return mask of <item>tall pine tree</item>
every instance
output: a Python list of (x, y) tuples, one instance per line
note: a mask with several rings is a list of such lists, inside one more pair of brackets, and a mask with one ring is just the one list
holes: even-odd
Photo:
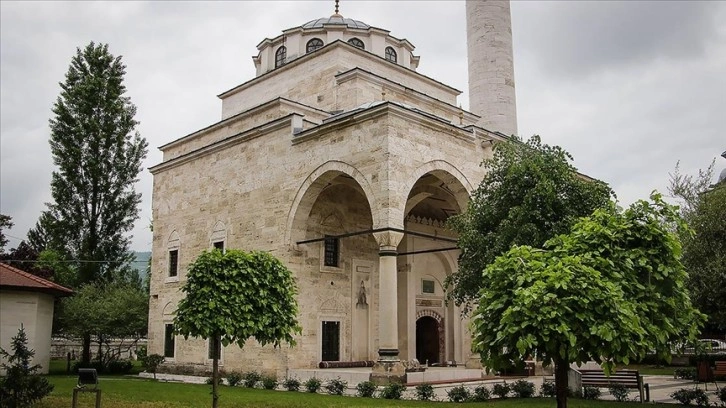
[[(70, 258), (78, 260), (75, 284), (112, 282), (130, 272), (129, 233), (137, 217), (141, 194), (135, 192), (134, 185), (142, 168), (142, 163), (147, 151), (147, 143), (136, 130), (138, 122), (134, 119), (136, 108), (125, 94), (126, 89), (123, 83), (125, 68), (120, 58), (109, 54), (108, 45), (91, 43), (82, 49), (77, 49), (61, 87), (61, 92), (53, 107), (54, 116), (50, 121), (50, 145), (56, 170), (52, 175), (51, 187), (53, 202), (48, 204), (52, 225), (51, 234), (61, 234), (51, 242), (62, 242), (62, 248), (50, 248), (60, 251)], [(90, 336), (84, 337), (83, 361), (89, 361)]]

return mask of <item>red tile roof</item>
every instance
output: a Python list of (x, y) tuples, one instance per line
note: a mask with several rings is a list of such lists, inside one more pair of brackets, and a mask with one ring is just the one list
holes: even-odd
[(0, 288), (8, 288), (21, 290), (43, 292), (53, 294), (59, 296), (67, 296), (73, 293), (72, 290), (57, 284), (6, 264), (0, 262)]

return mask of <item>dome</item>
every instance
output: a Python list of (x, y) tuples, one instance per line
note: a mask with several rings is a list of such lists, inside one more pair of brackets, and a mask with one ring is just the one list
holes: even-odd
[(718, 183), (726, 182), (726, 168), (725, 168), (721, 171), (720, 175), (718, 179)]
[(327, 17), (311, 20), (300, 27), (304, 29), (323, 28), (323, 25), (327, 24), (338, 25), (345, 25), (349, 28), (366, 29), (370, 28), (369, 25), (360, 21), (348, 18), (345, 18), (338, 14), (334, 14), (333, 16)]

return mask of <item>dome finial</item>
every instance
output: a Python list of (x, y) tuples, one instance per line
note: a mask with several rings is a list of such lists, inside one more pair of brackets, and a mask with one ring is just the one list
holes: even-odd
[(330, 17), (342, 17), (339, 12), (339, 0), (335, 0), (335, 12), (333, 16)]

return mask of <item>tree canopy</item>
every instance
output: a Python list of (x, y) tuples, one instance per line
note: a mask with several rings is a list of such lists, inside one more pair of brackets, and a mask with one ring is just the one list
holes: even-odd
[[(253, 338), (263, 345), (272, 344), (276, 347), (285, 342), (293, 346), (295, 342), (293, 335), (301, 330), (297, 321), (296, 285), (291, 272), (276, 258), (267, 252), (231, 250), (224, 251), (214, 250), (202, 253), (189, 267), (186, 281), (181, 290), (186, 295), (179, 303), (174, 321), (175, 331), (185, 337), (197, 337), (213, 340), (213, 350), (219, 350), (220, 344), (227, 345), (236, 343), (241, 349), (247, 339)], [(213, 406), (217, 404), (218, 353), (213, 353)]]
[(0, 254), (3, 254), (6, 246), (8, 242), (8, 240), (5, 235), (4, 230), (12, 228), (14, 224), (10, 216), (4, 214), (0, 214)]
[(678, 165), (671, 176), (670, 193), (682, 200), (681, 212), (694, 233), (680, 234), (683, 245), (683, 262), (688, 273), (688, 284), (694, 304), (707, 315), (706, 329), (710, 331), (726, 331), (726, 310), (723, 306), (723, 302), (726, 297), (726, 181), (712, 186), (711, 182), (714, 172), (714, 162), (705, 171), (700, 169), (697, 176), (684, 175), (679, 172)]
[(607, 372), (617, 365), (639, 360), (654, 349), (660, 357), (669, 359), (671, 348), (675, 342), (696, 337), (705, 317), (693, 307), (685, 286), (687, 275), (681, 260), (681, 244), (675, 231), (686, 227), (676, 209), (663, 201), (659, 194), (653, 194), (652, 202), (638, 201), (624, 211), (613, 206), (595, 210), (593, 214), (576, 222), (569, 233), (552, 238), (540, 249), (529, 246), (515, 246), (483, 271), (479, 303), (473, 318), (474, 332), (473, 350), (480, 353), (482, 361), (487, 367), (496, 369), (535, 354), (547, 365), (555, 363), (559, 408), (565, 407), (567, 394), (567, 370), (570, 363), (601, 362)]
[[(115, 272), (128, 267), (130, 259), (128, 234), (137, 218), (141, 195), (133, 190), (147, 150), (147, 143), (135, 129), (138, 123), (135, 119), (136, 108), (125, 94), (127, 89), (123, 84), (125, 69), (120, 57), (115, 57), (108, 51), (108, 45), (90, 43), (73, 57), (64, 82), (60, 83), (61, 92), (53, 107), (54, 116), (50, 121), (50, 146), (56, 168), (52, 175), (51, 185), (52, 199), (48, 213), (42, 216), (35, 231), (46, 229), (52, 234), (63, 234), (50, 242), (60, 243), (63, 248), (51, 248), (67, 254), (70, 259), (81, 260), (77, 267), (79, 284), (100, 280), (111, 281)], [(34, 242), (42, 243), (41, 234), (32, 234)]]
[(447, 279), (448, 293), (455, 302), (468, 310), (472, 301), (476, 301), (481, 285), (481, 272), (499, 256), (507, 251), (514, 245), (528, 245), (539, 248), (549, 239), (558, 234), (566, 233), (578, 218), (591, 214), (594, 209), (608, 205), (612, 191), (605, 183), (578, 175), (576, 168), (571, 164), (572, 156), (560, 147), (543, 144), (537, 135), (524, 142), (516, 138), (495, 145), (493, 158), (485, 160), (481, 165), (487, 169), (487, 174), (473, 193), (466, 212), (452, 218), (449, 223), (459, 235), (458, 244), (461, 251), (458, 270)]

